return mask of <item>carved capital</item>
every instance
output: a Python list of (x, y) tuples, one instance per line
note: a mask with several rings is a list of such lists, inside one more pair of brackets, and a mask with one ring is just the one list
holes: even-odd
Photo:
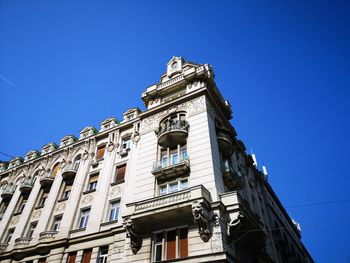
[(128, 219), (124, 219), (123, 226), (126, 231), (126, 235), (129, 239), (130, 237), (130, 247), (133, 253), (135, 254), (138, 252), (142, 245), (142, 238), (135, 232), (135, 228), (134, 221), (130, 218), (126, 218)]
[(198, 231), (202, 240), (205, 242), (208, 242), (210, 238), (211, 234), (210, 226), (210, 222), (208, 218), (208, 216), (205, 209), (201, 203), (197, 201), (194, 201), (192, 204), (192, 213), (195, 221), (197, 222), (198, 226)]

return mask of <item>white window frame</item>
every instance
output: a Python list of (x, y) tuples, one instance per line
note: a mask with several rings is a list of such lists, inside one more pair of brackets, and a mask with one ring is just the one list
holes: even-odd
[[(107, 263), (109, 248), (110, 247), (106, 246), (104, 247), (100, 247), (98, 256), (97, 263)], [(102, 252), (107, 252), (103, 254), (102, 253)]]
[(110, 221), (114, 221), (118, 220), (120, 212), (120, 200), (114, 200), (110, 202), (110, 207), (109, 212), (108, 219), (109, 223)]
[[(189, 187), (189, 179), (187, 178), (178, 178), (178, 179), (171, 181), (169, 181), (159, 185), (158, 187), (159, 189), (159, 196), (177, 192), (182, 190), (190, 188)], [(171, 191), (170, 185), (175, 184), (173, 183), (177, 183), (178, 184), (177, 189), (176, 191)], [(166, 193), (162, 194), (161, 191), (162, 187), (165, 186), (166, 184)], [(183, 187), (182, 182), (185, 182), (183, 181), (187, 181), (187, 187)]]
[(37, 226), (37, 222), (34, 222), (30, 223), (30, 224), (27, 235), (28, 238), (32, 238), (33, 236), (33, 234)]
[(84, 228), (86, 228), (88, 223), (90, 213), (91, 209), (90, 207), (88, 208), (81, 209), (78, 225), (78, 227), (79, 229)]
[(59, 231), (62, 220), (62, 215), (58, 216), (55, 216), (54, 219), (52, 226), (52, 231), (57, 231), (57, 232)]
[(122, 138), (122, 146), (121, 148), (126, 150), (131, 149), (131, 137), (124, 137), (126, 138)]

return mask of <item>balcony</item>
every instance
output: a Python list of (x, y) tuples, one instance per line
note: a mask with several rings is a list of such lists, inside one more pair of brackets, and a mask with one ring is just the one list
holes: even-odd
[(197, 201), (207, 203), (210, 201), (210, 194), (204, 186), (200, 185), (169, 194), (148, 199), (137, 202), (127, 204), (127, 209), (125, 217), (130, 217), (136, 224), (140, 226), (139, 232), (145, 231), (144, 224), (147, 224), (147, 231), (151, 230), (152, 227), (158, 227), (167, 223), (177, 221), (178, 223), (182, 220), (188, 220), (193, 221), (192, 212), (192, 205), (193, 201)]
[(39, 234), (39, 241), (42, 242), (48, 242), (54, 239), (57, 235), (58, 231), (44, 231)]
[(185, 144), (188, 136), (188, 133), (189, 125), (187, 121), (179, 120), (174, 120), (170, 121), (170, 120), (164, 122), (160, 124), (159, 128), (155, 131), (158, 137), (158, 144), (163, 147), (173, 147), (179, 144)]
[(33, 238), (25, 237), (19, 237), (21, 238), (17, 238), (15, 241), (15, 245), (16, 249), (18, 247), (28, 246), (30, 242), (32, 239)]
[(54, 177), (49, 175), (50, 174), (45, 174), (42, 178), (41, 176), (40, 183), (42, 187), (45, 191), (49, 190), (55, 178)]
[(236, 190), (241, 187), (241, 176), (236, 172), (228, 161), (224, 161), (223, 164), (223, 178), (225, 186), (231, 191)]
[(14, 189), (12, 189), (12, 187), (10, 188), (5, 188), (3, 192), (1, 193), (1, 197), (4, 202), (9, 202), (7, 201), (11, 200), (12, 197), (14, 193)]
[(229, 158), (233, 153), (234, 147), (230, 136), (228, 133), (221, 131), (217, 131), (217, 139), (219, 148), (225, 158)]
[(190, 169), (190, 165), (189, 158), (187, 154), (183, 154), (174, 158), (168, 158), (164, 160), (155, 162), (153, 166), (152, 174), (157, 178), (160, 179), (165, 179), (182, 175), (188, 173)]
[(67, 183), (73, 183), (74, 179), (78, 169), (79, 165), (80, 164), (72, 164), (65, 167), (62, 173), (62, 176), (63, 180)]
[(33, 183), (29, 181), (26, 180), (21, 184), (19, 189), (23, 196), (24, 195), (29, 195), (33, 187)]

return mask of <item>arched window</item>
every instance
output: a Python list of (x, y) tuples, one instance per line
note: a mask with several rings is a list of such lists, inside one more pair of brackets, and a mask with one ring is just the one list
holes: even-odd
[(56, 176), (59, 169), (60, 163), (57, 163), (53, 166), (51, 176), (54, 177)]

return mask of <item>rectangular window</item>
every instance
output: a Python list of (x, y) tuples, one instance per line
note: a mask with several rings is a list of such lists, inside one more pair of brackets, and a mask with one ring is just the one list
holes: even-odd
[(40, 206), (44, 206), (46, 202), (48, 195), (48, 193), (42, 192), (42, 194), (40, 198), (38, 206), (39, 205)]
[(116, 168), (115, 178), (115, 182), (120, 182), (124, 180), (126, 169), (126, 164), (122, 165), (121, 165)]
[(183, 179), (181, 180), (170, 182), (168, 182), (159, 186), (159, 194), (162, 195), (163, 195), (175, 192), (189, 188), (188, 179)]
[(38, 263), (46, 263), (46, 258), (40, 258), (38, 261)]
[(89, 250), (84, 250), (83, 252), (83, 256), (82, 263), (90, 263), (92, 251), (92, 249), (87, 249)]
[(28, 238), (32, 238), (34, 232), (37, 226), (37, 222), (33, 223), (31, 223), (30, 226), (27, 236)]
[(118, 220), (120, 205), (120, 201), (115, 201), (111, 202), (110, 208), (109, 221), (111, 221)]
[(107, 146), (103, 145), (102, 146), (98, 146), (96, 154), (96, 158), (94, 159), (98, 160), (101, 160), (103, 158), (105, 151), (105, 147)]
[(86, 209), (85, 209), (81, 211), (81, 214), (79, 222), (79, 228), (86, 228), (86, 227), (88, 223), (89, 216), (90, 210), (90, 208)]
[(123, 149), (127, 150), (131, 148), (131, 138), (129, 137), (127, 138), (122, 139), (122, 149)]
[(17, 213), (22, 213), (25, 207), (27, 200), (28, 199), (22, 196), (21, 199), (21, 201), (17, 211)]
[(61, 222), (62, 220), (62, 216), (57, 216), (55, 217), (54, 218), (54, 219), (52, 227), (52, 231), (59, 231)]
[(65, 185), (62, 195), (62, 199), (68, 199), (70, 195), (72, 186), (70, 185)]
[(173, 230), (165, 231), (154, 235), (153, 246), (153, 261), (171, 260), (178, 258), (183, 258), (188, 256), (188, 228), (180, 228)]
[(76, 259), (77, 252), (72, 252), (68, 254), (68, 258), (67, 263), (75, 263)]
[(107, 263), (108, 253), (108, 246), (104, 246), (106, 247), (101, 247), (99, 253), (97, 263)]
[(90, 176), (88, 187), (88, 190), (94, 190), (96, 189), (99, 175), (98, 173), (96, 174), (94, 174)]
[(10, 242), (14, 232), (14, 229), (9, 229), (8, 232), (7, 237), (6, 235), (5, 243), (9, 243)]

